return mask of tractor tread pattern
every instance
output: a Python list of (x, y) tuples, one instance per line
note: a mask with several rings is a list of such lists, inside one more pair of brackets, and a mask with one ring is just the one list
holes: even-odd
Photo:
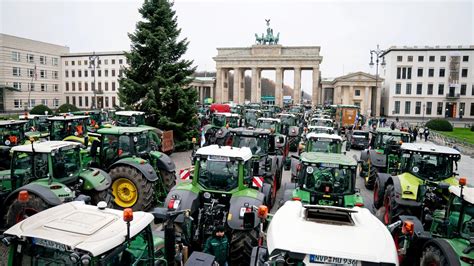
[[(135, 185), (137, 189), (138, 197), (137, 201), (131, 208), (135, 211), (143, 210), (144, 211), (151, 209), (154, 199), (153, 182), (148, 181), (147, 179), (141, 172), (134, 168), (129, 166), (119, 166), (110, 170), (110, 175), (112, 179), (112, 183), (117, 179), (122, 178), (126, 178), (132, 181)], [(120, 205), (116, 207), (121, 208)]]
[(230, 265), (249, 265), (252, 251), (252, 248), (257, 245), (258, 241), (258, 234), (256, 230), (251, 230), (247, 231), (234, 231), (231, 239), (230, 248)]

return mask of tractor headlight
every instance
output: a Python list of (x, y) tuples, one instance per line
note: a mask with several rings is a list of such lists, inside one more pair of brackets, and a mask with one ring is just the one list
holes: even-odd
[(306, 168), (306, 170), (308, 174), (312, 174), (314, 171), (313, 167), (309, 166)]

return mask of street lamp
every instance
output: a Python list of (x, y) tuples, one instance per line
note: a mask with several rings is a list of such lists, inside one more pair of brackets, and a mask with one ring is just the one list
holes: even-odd
[[(375, 88), (377, 93), (377, 97), (379, 96), (378, 89), (378, 73), (379, 61), (379, 57), (386, 51), (379, 49), (379, 45), (377, 43), (377, 49), (375, 50), (370, 50), (370, 61), (369, 66), (372, 68), (375, 64), (376, 68), (376, 75)], [(381, 66), (384, 67), (386, 66), (385, 58), (383, 56), (382, 59)], [(376, 59), (374, 65), (373, 57), (375, 54)], [(378, 113), (376, 112), (375, 112), (376, 114)]]
[(93, 69), (93, 75), (94, 79), (92, 88), (93, 92), (93, 97), (91, 109), (95, 109), (96, 107), (97, 102), (96, 89), (96, 68), (100, 68), (100, 57), (93, 52), (93, 55), (89, 56), (89, 69)]

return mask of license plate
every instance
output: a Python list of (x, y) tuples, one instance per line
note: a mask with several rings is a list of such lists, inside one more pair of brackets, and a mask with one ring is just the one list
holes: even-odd
[(335, 264), (338, 265), (358, 265), (358, 261), (357, 260), (344, 258), (335, 257), (320, 255), (310, 255), (310, 262), (313, 263)]

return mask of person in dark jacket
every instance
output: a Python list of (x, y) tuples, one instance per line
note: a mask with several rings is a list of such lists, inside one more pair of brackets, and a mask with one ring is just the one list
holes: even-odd
[(428, 128), (425, 128), (424, 133), (425, 139), (425, 143), (427, 141), (430, 133)]
[(227, 265), (228, 256), (229, 252), (229, 243), (228, 239), (225, 235), (225, 227), (221, 225), (217, 226), (214, 232), (214, 235), (210, 237), (206, 240), (205, 246), (203, 252), (215, 256), (215, 260), (222, 266)]
[(418, 134), (418, 127), (415, 127), (413, 131), (414, 141), (416, 142)]

